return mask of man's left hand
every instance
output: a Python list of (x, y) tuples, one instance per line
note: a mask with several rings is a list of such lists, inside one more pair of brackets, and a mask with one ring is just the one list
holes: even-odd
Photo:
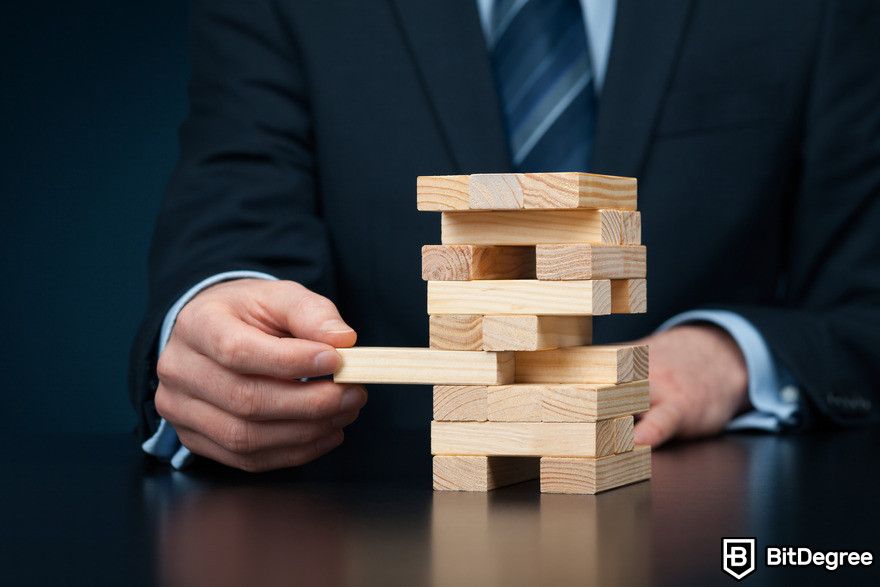
[(657, 446), (674, 437), (690, 438), (718, 434), (733, 417), (749, 408), (747, 370), (743, 356), (736, 342), (723, 329), (707, 325), (683, 325), (649, 336), (638, 343), (650, 345), (649, 358), (650, 408), (640, 419), (635, 428), (635, 443)]

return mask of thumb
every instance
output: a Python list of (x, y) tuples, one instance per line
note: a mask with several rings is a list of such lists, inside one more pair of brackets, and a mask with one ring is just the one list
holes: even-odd
[(679, 429), (681, 421), (681, 414), (679, 410), (672, 402), (662, 402), (654, 405), (644, 414), (636, 425), (634, 431), (634, 439), (636, 444), (647, 444), (653, 447), (658, 446), (673, 437)]
[(279, 281), (268, 283), (267, 309), (279, 325), (284, 325), (293, 337), (325, 343), (338, 348), (353, 346), (356, 340), (356, 333), (341, 317), (335, 305), (332, 301), (292, 281)]

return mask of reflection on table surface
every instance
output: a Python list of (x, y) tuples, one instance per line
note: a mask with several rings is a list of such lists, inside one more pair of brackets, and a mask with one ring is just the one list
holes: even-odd
[[(400, 450), (387, 449), (301, 470), (254, 476), (214, 467), (199, 467), (188, 473), (176, 473), (142, 460), (132, 439), (123, 435), (53, 437), (24, 443), (17, 439), (0, 446), (4, 461), (3, 566), (5, 584), (45, 584), (290, 585), (709, 585), (731, 580), (721, 573), (721, 536), (758, 537), (759, 549), (768, 545), (805, 545), (817, 550), (871, 550), (878, 556), (880, 518), (875, 502), (880, 430), (869, 429), (802, 436), (733, 436), (675, 445), (654, 452), (653, 480), (592, 496), (539, 494), (537, 481), (484, 493), (431, 492), (427, 439), (399, 442)], [(877, 562), (872, 570), (759, 569), (746, 584), (877, 584)]]
[(275, 488), (222, 488), (189, 494), (163, 515), (158, 533), (160, 577), (171, 585), (310, 584), (345, 585), (380, 577), (389, 584), (484, 585), (559, 583), (575, 578), (594, 584), (645, 584), (650, 576), (649, 564), (632, 564), (632, 556), (647, 559), (650, 548), (650, 486), (643, 483), (597, 497), (554, 495), (535, 496), (536, 484), (526, 484), (498, 493), (436, 493), (429, 497), (427, 524), (392, 512), (365, 512), (343, 507), (315, 494), (293, 495)]
[[(720, 579), (720, 536), (760, 536), (768, 545), (775, 536), (794, 530), (793, 544), (811, 531), (806, 520), (784, 516), (793, 498), (785, 493), (798, 484), (805, 455), (798, 444), (770, 437), (738, 437), (681, 445), (655, 453), (654, 480), (592, 496), (539, 494), (536, 481), (488, 493), (432, 492), (423, 486), (345, 483), (341, 485), (305, 484), (283, 486), (201, 484), (183, 475), (173, 474), (176, 497), (164, 503), (158, 534), (160, 576), (171, 585), (309, 584), (554, 585), (570, 584), (605, 585), (703, 584)], [(868, 549), (872, 542), (855, 540), (852, 545)], [(866, 575), (854, 574), (852, 581), (867, 579)], [(749, 583), (761, 584), (762, 578), (755, 575)]]

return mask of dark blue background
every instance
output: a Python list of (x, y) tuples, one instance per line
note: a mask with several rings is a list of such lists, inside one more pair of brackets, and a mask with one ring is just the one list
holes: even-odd
[(3, 322), (0, 326), (0, 360), (3, 426), (7, 430), (62, 431), (78, 430), (97, 431), (130, 430), (134, 423), (126, 383), (129, 346), (145, 304), (146, 258), (154, 217), (177, 152), (176, 132), (186, 109), (187, 51), (187, 6), (183, 0), (140, 2), (86, 0), (77, 2), (5, 2), (0, 20), (3, 46), (0, 121), (0, 193), (4, 207), (0, 228)]

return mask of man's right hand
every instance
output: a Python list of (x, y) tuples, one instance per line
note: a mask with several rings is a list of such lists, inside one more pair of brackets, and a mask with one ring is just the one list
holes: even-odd
[(154, 401), (158, 413), (173, 425), (183, 445), (192, 452), (247, 471), (256, 472), (304, 464), (332, 450), (343, 441), (343, 428), (354, 421), (368, 398), (362, 386), (340, 385), (327, 380), (300, 382), (298, 378), (323, 376), (335, 372), (340, 358), (334, 348), (354, 345), (356, 334), (342, 319), (332, 302), (294, 282), (244, 279), (220, 283), (201, 292), (182, 309), (158, 364), (159, 385)]

